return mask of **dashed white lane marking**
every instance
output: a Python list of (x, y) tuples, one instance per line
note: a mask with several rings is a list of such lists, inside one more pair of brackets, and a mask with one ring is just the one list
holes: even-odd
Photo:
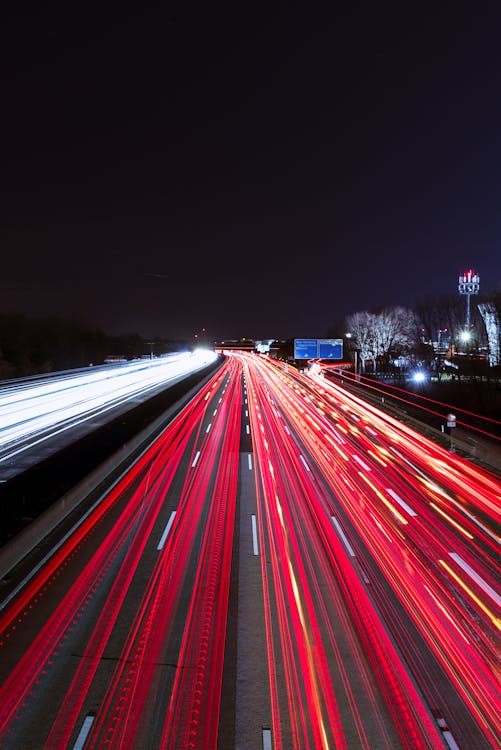
[(81, 729), (73, 746), (73, 750), (82, 750), (95, 718), (95, 715), (88, 714), (85, 718)]
[(501, 606), (501, 598), (484, 579), (479, 576), (456, 552), (450, 552), (449, 554), (456, 562), (482, 589), (496, 604), (498, 607)]
[(256, 516), (252, 515), (251, 517), (252, 529), (253, 553), (256, 557), (259, 553), (258, 542), (257, 529), (257, 525)]
[(311, 471), (309, 466), (308, 464), (302, 455), (300, 455), (300, 458), (307, 471), (309, 472)]
[(263, 729), (262, 732), (262, 740), (263, 750), (272, 750), (272, 737), (271, 730), (269, 729)]
[(387, 488), (387, 491), (395, 501), (399, 503), (399, 504), (409, 515), (413, 516), (417, 516), (417, 513), (391, 488)]
[(352, 557), (357, 557), (354, 551), (344, 533), (338, 521), (335, 516), (331, 516), (333, 522), (339, 535), (341, 538), (347, 550)]
[(371, 467), (366, 464), (360, 457), (355, 454), (352, 454), (353, 459), (359, 463), (366, 471), (371, 471)]
[(161, 550), (163, 547), (167, 538), (168, 534), (170, 530), (176, 514), (176, 511), (172, 511), (168, 522), (165, 528), (161, 538), (157, 547), (157, 550)]
[(440, 717), (437, 721), (439, 727), (441, 728), (443, 736), (450, 750), (459, 750), (459, 746), (457, 744), (444, 719)]

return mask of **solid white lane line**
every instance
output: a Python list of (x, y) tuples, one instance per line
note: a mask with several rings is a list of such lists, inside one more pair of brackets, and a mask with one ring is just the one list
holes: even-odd
[(198, 461), (200, 455), (200, 451), (197, 451), (197, 452), (193, 461), (191, 465), (192, 468), (195, 467)]
[(253, 549), (253, 553), (256, 557), (259, 553), (258, 542), (257, 531), (257, 527), (256, 516), (252, 514), (251, 519), (252, 527)]
[(157, 547), (157, 550), (161, 550), (163, 547), (175, 517), (176, 513), (176, 511), (172, 511), (168, 522), (165, 528), (161, 538)]

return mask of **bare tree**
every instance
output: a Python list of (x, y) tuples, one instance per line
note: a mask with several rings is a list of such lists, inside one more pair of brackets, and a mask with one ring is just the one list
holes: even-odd
[(360, 359), (364, 371), (367, 359), (372, 359), (375, 371), (377, 357), (388, 357), (390, 353), (399, 354), (408, 351), (417, 343), (419, 326), (417, 317), (413, 311), (403, 307), (385, 308), (378, 314), (366, 312), (360, 312), (348, 317), (346, 323), (352, 335), (356, 349), (360, 352)]
[(355, 313), (346, 319), (347, 330), (350, 332), (355, 348), (359, 353), (362, 371), (365, 371), (365, 364), (368, 359), (375, 359), (374, 340), (374, 314), (364, 311)]

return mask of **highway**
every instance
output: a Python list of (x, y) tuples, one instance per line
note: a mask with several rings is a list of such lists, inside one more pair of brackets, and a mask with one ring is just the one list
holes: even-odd
[(9, 594), (5, 584), (0, 612), (0, 748), (182, 748), (266, 750), (313, 748), (442, 748), (471, 750), (500, 747), (499, 633), (500, 629), (499, 560), (500, 480), (447, 451), (313, 372), (308, 376), (259, 355), (234, 353), (120, 478), (94, 504)]
[(37, 461), (49, 451), (59, 449), (69, 440), (103, 423), (119, 410), (124, 411), (155, 392), (202, 368), (215, 359), (214, 353), (207, 350), (198, 350), (194, 352), (181, 352), (153, 359), (136, 360), (118, 365), (89, 368), (60, 375), (12, 381), (0, 389), (0, 481), (4, 481), (27, 467), (33, 454)]

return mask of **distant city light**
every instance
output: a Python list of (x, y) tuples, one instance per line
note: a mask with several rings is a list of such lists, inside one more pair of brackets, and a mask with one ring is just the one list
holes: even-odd
[(417, 383), (421, 383), (425, 381), (426, 379), (426, 374), (422, 371), (416, 371), (413, 375), (412, 377), (413, 381)]

